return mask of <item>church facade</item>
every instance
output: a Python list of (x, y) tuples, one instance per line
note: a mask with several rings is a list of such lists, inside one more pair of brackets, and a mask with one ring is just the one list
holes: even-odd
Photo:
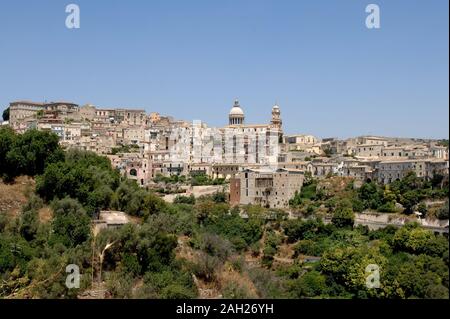
[(247, 124), (244, 111), (237, 99), (233, 105), (228, 115), (228, 125), (220, 128), (209, 127), (200, 121), (195, 121), (189, 126), (174, 128), (170, 138), (169, 161), (187, 165), (183, 171), (187, 173), (203, 165), (209, 166), (207, 170), (213, 177), (233, 177), (241, 167), (276, 167), (281, 149), (280, 145), (282, 140), (282, 123), (279, 105), (273, 105), (270, 122), (266, 124)]

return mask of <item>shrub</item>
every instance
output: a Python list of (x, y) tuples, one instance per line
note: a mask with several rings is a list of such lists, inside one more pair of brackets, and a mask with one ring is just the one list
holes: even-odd
[(177, 195), (174, 200), (173, 203), (176, 204), (187, 204), (194, 205), (196, 201), (194, 195), (192, 194), (189, 196)]
[(343, 207), (345, 208), (337, 208), (333, 214), (332, 219), (332, 224), (339, 228), (349, 227), (353, 227), (354, 221), (354, 214), (351, 208)]
[(308, 272), (302, 276), (297, 279), (293, 280), (290, 285), (289, 290), (292, 294), (294, 298), (315, 297), (322, 295), (327, 290), (326, 277), (317, 271), (313, 270), (313, 271)]
[(438, 211), (436, 215), (437, 218), (441, 220), (449, 219), (449, 202), (450, 201), (446, 200), (444, 205)]
[(196, 262), (193, 266), (193, 271), (195, 275), (207, 281), (214, 281), (216, 278), (216, 270), (219, 269), (222, 264), (218, 258), (214, 256), (209, 255), (201, 251), (198, 257)]
[(232, 247), (229, 241), (223, 238), (218, 235), (210, 233), (203, 233), (199, 236), (198, 243), (198, 247), (203, 251), (211, 256), (217, 257), (223, 263), (230, 255), (232, 251)]
[(86, 212), (78, 201), (70, 198), (67, 198), (55, 201), (51, 204), (54, 212), (54, 218), (52, 222), (53, 236), (56, 242), (61, 242), (67, 247), (74, 247), (84, 242), (89, 238), (90, 232), (90, 219), (87, 215)]
[(244, 285), (234, 281), (230, 281), (221, 290), (223, 298), (228, 299), (248, 299), (252, 297), (249, 292), (247, 287)]

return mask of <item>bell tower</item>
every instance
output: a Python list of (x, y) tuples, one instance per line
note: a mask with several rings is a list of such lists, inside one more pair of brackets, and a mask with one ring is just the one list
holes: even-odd
[(272, 109), (272, 113), (271, 126), (280, 130), (281, 131), (282, 126), (282, 122), (280, 109), (278, 105), (276, 104), (275, 104)]

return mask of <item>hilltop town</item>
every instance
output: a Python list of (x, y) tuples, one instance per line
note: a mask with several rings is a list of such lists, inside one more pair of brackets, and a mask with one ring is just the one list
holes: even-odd
[[(267, 109), (267, 124), (249, 124), (239, 100), (235, 100), (223, 127), (210, 127), (202, 121), (189, 122), (138, 109), (107, 108), (64, 102), (40, 103), (22, 101), (12, 102), (3, 115), (5, 120), (0, 127), (0, 246), (0, 297), (9, 298), (370, 298), (448, 298), (448, 141), (372, 136), (362, 136), (343, 140), (302, 134), (284, 135), (281, 106), (277, 105)], [(76, 285), (68, 284), (64, 269), (69, 266), (83, 274)], [(377, 288), (366, 281), (367, 267), (381, 274)]]
[(59, 138), (60, 144), (64, 149), (77, 149), (91, 151), (109, 158), (113, 166), (120, 170), (121, 174), (136, 181), (141, 187), (155, 188), (155, 181), (167, 178), (202, 175), (212, 179), (222, 179), (229, 183), (230, 204), (256, 204), (273, 208), (286, 208), (294, 194), (301, 189), (306, 173), (316, 178), (331, 176), (351, 177), (358, 181), (376, 181), (383, 184), (388, 184), (401, 179), (412, 170), (419, 178), (432, 179), (435, 174), (449, 175), (448, 142), (435, 140), (371, 136), (361, 136), (343, 140), (335, 138), (320, 138), (306, 134), (284, 135), (281, 109), (277, 104), (267, 110), (268, 124), (248, 124), (243, 108), (236, 99), (224, 121), (229, 124), (219, 128), (213, 128), (200, 121), (188, 122), (154, 112), (148, 114), (144, 109), (104, 108), (67, 102), (42, 103), (27, 101), (12, 101), (9, 106), (9, 119), (1, 124), (9, 126), (19, 134), (31, 129), (54, 132)]
[[(390, 311), (376, 300), (390, 299), (389, 306), (402, 305), (401, 299), (442, 299), (442, 305), (450, 299), (449, 191), (450, 187), (448, 100), (448, 1), (242, 1), (76, 1), (67, 5), (58, 1), (16, 1), (0, 1), (0, 26), (3, 49), (0, 66), (0, 290), (1, 314), (10, 305), (14, 314), (43, 305), (35, 299), (66, 299), (64, 310), (84, 317), (96, 310), (122, 317), (141, 305), (150, 316), (224, 318), (228, 317), (289, 318), (311, 313), (318, 318), (323, 311), (345, 316)], [(405, 316), (444, 309), (437, 301), (429, 308), (421, 302), (406, 302), (400, 312)], [(372, 299), (362, 313), (355, 311), (355, 301)], [(145, 299), (124, 304), (113, 299)]]

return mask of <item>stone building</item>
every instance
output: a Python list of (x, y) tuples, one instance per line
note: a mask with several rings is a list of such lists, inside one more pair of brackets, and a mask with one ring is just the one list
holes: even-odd
[(304, 176), (303, 171), (297, 170), (277, 169), (273, 170), (269, 169), (245, 169), (234, 176), (230, 181), (230, 205), (241, 205), (252, 204), (270, 208), (284, 208), (289, 206), (289, 200), (294, 196), (296, 191), (300, 191), (303, 184)]
[(448, 160), (430, 159), (402, 159), (398, 160), (384, 160), (379, 162), (376, 168), (376, 177), (379, 182), (386, 184), (394, 182), (395, 180), (399, 180), (406, 176), (410, 172), (415, 172), (416, 176), (421, 178), (430, 179), (436, 174), (448, 175)]
[(214, 163), (216, 164), (213, 164), (211, 169), (212, 171), (212, 177), (215, 178), (224, 178), (229, 179), (233, 177), (237, 174), (239, 173), (239, 171), (240, 165), (238, 164)]
[(441, 159), (448, 159), (449, 157), (448, 147), (436, 145), (431, 145), (430, 148), (431, 155), (436, 158)]
[(319, 139), (316, 137), (312, 135), (302, 134), (296, 134), (298, 135), (293, 135), (285, 136), (285, 143), (289, 144), (308, 145), (313, 145), (319, 143)]
[(360, 157), (378, 157), (382, 156), (384, 148), (385, 148), (383, 145), (379, 144), (357, 144), (353, 149), (353, 155)]
[(14, 129), (24, 120), (31, 117), (36, 117), (39, 111), (43, 112), (45, 108), (43, 103), (34, 102), (30, 101), (14, 101), (16, 102), (11, 102), (9, 106), (10, 110), (10, 116), (9, 123)]
[(138, 153), (119, 153), (115, 155), (107, 155), (111, 162), (112, 166), (120, 171), (121, 175), (125, 176), (129, 179), (135, 180), (139, 186), (147, 186), (151, 178), (152, 164), (150, 160), (142, 155)]

